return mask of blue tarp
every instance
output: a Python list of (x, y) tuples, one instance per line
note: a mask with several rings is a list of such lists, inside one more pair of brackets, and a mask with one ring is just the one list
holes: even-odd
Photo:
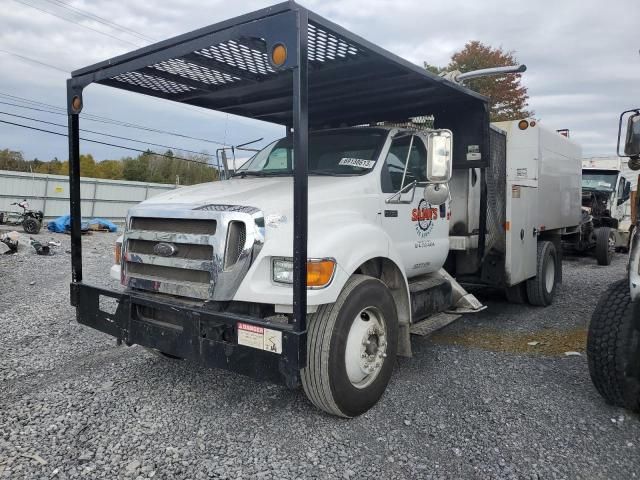
[[(70, 215), (65, 215), (48, 222), (48, 230), (57, 233), (64, 233), (70, 230), (71, 226)], [(98, 224), (106, 228), (111, 232), (117, 232), (117, 226), (110, 221), (100, 218), (93, 218), (95, 219), (86, 220), (81, 223), (81, 230), (84, 231), (89, 230), (90, 225)]]

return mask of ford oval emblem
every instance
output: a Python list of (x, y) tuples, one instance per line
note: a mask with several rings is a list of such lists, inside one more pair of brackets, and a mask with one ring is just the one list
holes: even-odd
[(159, 242), (153, 247), (153, 251), (156, 255), (164, 257), (170, 257), (176, 254), (178, 251), (177, 247), (174, 244), (166, 242)]

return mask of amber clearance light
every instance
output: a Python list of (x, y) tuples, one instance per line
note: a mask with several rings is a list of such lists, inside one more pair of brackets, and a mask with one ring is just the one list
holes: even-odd
[(273, 47), (271, 54), (271, 60), (274, 65), (278, 66), (282, 66), (285, 62), (287, 58), (287, 52), (286, 47), (282, 44), (278, 44)]
[(118, 265), (122, 262), (121, 261), (122, 243), (118, 242), (116, 242), (114, 249), (114, 263)]
[(74, 112), (79, 112), (82, 108), (82, 101), (80, 97), (79, 96), (75, 96), (72, 98), (71, 105)]
[(526, 120), (520, 120), (518, 124), (518, 128), (521, 130), (526, 130), (529, 126), (529, 122)]

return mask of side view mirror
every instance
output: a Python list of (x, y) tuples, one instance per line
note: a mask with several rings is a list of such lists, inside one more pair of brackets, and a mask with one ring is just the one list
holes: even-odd
[(428, 132), (427, 143), (427, 164), (426, 168), (427, 178), (430, 183), (445, 183), (449, 181), (451, 177), (453, 157), (452, 156), (452, 132), (449, 130), (436, 130)]
[(424, 199), (430, 204), (436, 206), (442, 205), (448, 200), (449, 196), (449, 188), (447, 184), (430, 184), (425, 187), (424, 193)]
[(640, 155), (640, 113), (636, 113), (628, 119), (627, 128), (627, 132), (624, 151), (625, 155), (630, 156), (636, 156)]
[[(625, 156), (637, 159), (640, 155), (640, 108), (623, 112), (620, 116), (618, 138), (618, 145), (617, 147), (619, 156)], [(628, 116), (623, 155), (620, 154), (620, 143), (623, 119), (627, 113), (633, 113), (629, 118)], [(630, 162), (630, 166), (633, 170), (638, 168), (633, 168), (637, 162)]]

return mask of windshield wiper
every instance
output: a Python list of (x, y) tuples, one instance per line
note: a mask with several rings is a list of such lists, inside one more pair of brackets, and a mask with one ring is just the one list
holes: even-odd
[(289, 170), (284, 170), (282, 171), (243, 171), (234, 173), (230, 178), (239, 177), (244, 178), (247, 176), (263, 177), (274, 176), (287, 176), (292, 174), (293, 172)]
[(308, 173), (309, 175), (330, 176), (350, 176), (356, 175), (360, 174), (356, 172), (350, 173), (339, 173), (332, 170), (324, 169), (326, 170), (309, 170)]

